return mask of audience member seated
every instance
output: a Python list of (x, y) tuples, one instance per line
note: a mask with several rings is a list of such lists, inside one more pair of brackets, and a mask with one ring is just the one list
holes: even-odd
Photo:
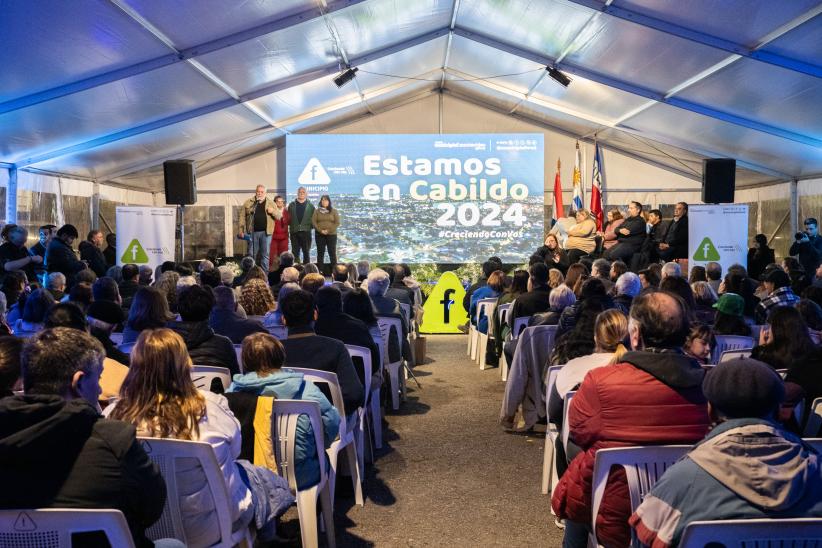
[(572, 290), (565, 285), (562, 284), (550, 290), (549, 297), (549, 310), (545, 312), (532, 315), (528, 326), (541, 325), (558, 325), (562, 313), (566, 308), (574, 305), (576, 301), (576, 297)]
[[(407, 341), (409, 330), (408, 318), (403, 313), (398, 301), (385, 296), (390, 283), (389, 275), (383, 269), (375, 269), (368, 273), (367, 288), (376, 316), (381, 316), (399, 318), (401, 321), (402, 333), (397, 335), (403, 340), (395, 340), (391, 336), (388, 345), (388, 361), (394, 362), (402, 358), (410, 360), (410, 347)], [(500, 264), (493, 261), (487, 261), (493, 265)], [(485, 282), (487, 283), (487, 275)], [(487, 274), (490, 275), (492, 271)]]
[(286, 355), (286, 363), (287, 367), (309, 368), (336, 373), (341, 390), (347, 417), (364, 404), (364, 390), (352, 361), (343, 343), (335, 339), (316, 335), (311, 324), (317, 320), (317, 311), (315, 307), (313, 295), (303, 290), (297, 290), (286, 295), (280, 304), (284, 322), (288, 329), (288, 338), (282, 342)]
[(529, 278), (527, 284), (527, 292), (520, 295), (514, 300), (508, 315), (508, 324), (512, 330), (516, 318), (533, 316), (535, 314), (548, 311), (550, 308), (550, 302), (549, 298), (551, 290), (547, 285), (548, 279), (548, 267), (542, 263), (533, 264), (529, 269)]
[[(271, 412), (273, 399), (300, 400), (313, 401), (319, 403), (323, 428), (325, 449), (329, 447), (338, 435), (340, 418), (337, 410), (314, 384), (304, 379), (303, 374), (283, 367), (286, 357), (282, 344), (270, 334), (256, 333), (243, 340), (242, 357), (246, 372), (235, 377), (226, 395), (230, 408), (240, 422), (243, 442), (240, 457), (276, 472), (276, 465), (271, 437)], [(313, 429), (307, 416), (300, 416), (297, 422), (295, 458), (295, 470), (298, 489), (302, 490), (317, 484), (320, 478), (320, 472)]]
[(8, 232), (7, 241), (0, 245), (0, 277), (9, 272), (20, 272), (24, 274), (29, 281), (33, 282), (37, 280), (37, 272), (41, 270), (43, 261), (42, 257), (34, 253), (30, 253), (25, 246), (28, 236), (28, 231), (23, 227), (15, 224)]
[(658, 288), (661, 280), (654, 270), (649, 268), (641, 270), (637, 273), (641, 282), (642, 290)]
[(819, 344), (822, 339), (822, 306), (813, 301), (803, 297), (797, 304), (796, 307), (808, 327), (808, 332), (812, 340), (815, 344)]
[(222, 281), (220, 273), (217, 268), (210, 268), (212, 269), (203, 270), (199, 275), (199, 280), (201, 285), (210, 287), (213, 289), (222, 286)]
[(603, 238), (603, 246), (604, 250), (608, 250), (617, 243), (617, 235), (616, 231), (624, 221), (622, 213), (617, 209), (612, 209), (606, 213), (606, 224), (603, 230), (600, 234)]
[(660, 289), (677, 295), (682, 298), (686, 306), (686, 312), (692, 320), (696, 306), (692, 290), (686, 279), (680, 276), (668, 276), (659, 283)]
[(175, 317), (169, 310), (167, 300), (161, 291), (153, 287), (142, 287), (135, 293), (123, 331), (122, 344), (130, 344), (136, 342), (138, 336), (143, 330), (163, 327)]
[(707, 325), (697, 323), (692, 326), (690, 331), (683, 346), (684, 353), (695, 360), (701, 365), (707, 365), (711, 363), (711, 353), (715, 343), (712, 328)]
[(122, 302), (123, 309), (127, 311), (129, 310), (134, 296), (141, 286), (139, 281), (140, 271), (139, 267), (134, 264), (125, 264), (121, 271), (122, 280), (118, 285), (118, 289)]
[(565, 279), (564, 275), (557, 269), (553, 268), (549, 270), (549, 278), (548, 285), (552, 290), (561, 285), (564, 285)]
[(598, 313), (614, 307), (613, 299), (607, 295), (601, 279), (597, 278), (589, 278), (583, 284), (576, 302), (566, 308), (561, 315), (558, 324), (557, 337), (572, 330), (577, 323), (581, 314), (585, 311), (590, 311), (594, 310)]
[(27, 283), (27, 279), (24, 273), (20, 272), (7, 272), (0, 287), (0, 291), (6, 296), (6, 319), (8, 323), (13, 324), (21, 317), (27, 295), (26, 291)]
[[(339, 290), (334, 287), (323, 287), (315, 294), (315, 299), (318, 315), (314, 328), (316, 334), (338, 340), (347, 345), (356, 345), (369, 349), (371, 357), (372, 373), (371, 386), (380, 386), (382, 381), (379, 349), (372, 336), (367, 325), (362, 321), (343, 312), (342, 307), (342, 295)], [(365, 385), (364, 365), (361, 359), (357, 357), (352, 359), (361, 382)]]
[(580, 263), (576, 263), (569, 266), (566, 274), (564, 283), (573, 291), (580, 279), (588, 277), (589, 272), (586, 266)]
[(233, 287), (234, 274), (230, 266), (222, 265), (217, 268), (220, 276), (220, 281), (222, 285), (229, 287)]
[(46, 290), (41, 288), (33, 291), (26, 299), (21, 318), (16, 321), (12, 327), (15, 334), (19, 336), (26, 336), (42, 329), (45, 316), (48, 310), (55, 302), (51, 294)]
[[(477, 281), (466, 290), (466, 294), (463, 299), (463, 307), (466, 311), (470, 309), (471, 296), (477, 289), (486, 285), (489, 275), (496, 270), (502, 270), (502, 264), (500, 260), (493, 260), (497, 258), (490, 258), (482, 264), (482, 274)], [(368, 288), (369, 295), (371, 295), (371, 290)]]
[(733, 293), (742, 297), (744, 304), (743, 311), (743, 315), (750, 318), (754, 318), (756, 309), (759, 302), (745, 276), (741, 274), (729, 271), (720, 285), (718, 293), (720, 296), (725, 293)]
[(764, 324), (773, 310), (779, 307), (790, 306), (795, 306), (799, 299), (792, 290), (790, 277), (783, 270), (774, 270), (765, 275), (763, 282), (768, 296), (760, 301), (755, 310), (755, 319), (758, 324)]
[(86, 312), (90, 330), (90, 334), (100, 341), (106, 352), (106, 357), (117, 361), (125, 365), (129, 365), (129, 356), (118, 349), (111, 339), (110, 336), (116, 326), (122, 323), (126, 318), (122, 308), (118, 305), (110, 301), (100, 300), (92, 303), (88, 308)]
[(323, 275), (318, 273), (307, 273), (301, 281), (301, 289), (310, 293), (313, 295), (325, 284), (325, 279)]
[(755, 346), (751, 354), (752, 358), (766, 363), (775, 369), (789, 369), (807, 355), (814, 353), (817, 349), (808, 332), (807, 326), (796, 308), (788, 306), (781, 306), (773, 309), (768, 319), (767, 324), (760, 332), (759, 344)]
[[(260, 540), (271, 540), (276, 532), (276, 520), (294, 501), (285, 480), (270, 470), (252, 465), (247, 461), (237, 461), (241, 445), (240, 425), (232, 413), (224, 396), (196, 389), (191, 378), (192, 361), (181, 337), (169, 329), (144, 330), (132, 351), (131, 367), (120, 391), (120, 399), (106, 410), (108, 417), (135, 425), (140, 436), (200, 441), (207, 442), (212, 446), (226, 483), (234, 531), (254, 523)], [(214, 506), (207, 504), (210, 496), (196, 471), (200, 466), (192, 463), (188, 471), (178, 471), (177, 479), (182, 521), (188, 543), (193, 546), (208, 546), (214, 544), (220, 536)]]
[(44, 262), (49, 273), (56, 272), (60, 272), (65, 275), (67, 282), (67, 287), (71, 288), (75, 282), (75, 275), (79, 272), (87, 268), (86, 263), (79, 260), (72, 247), (73, 242), (79, 237), (76, 227), (70, 224), (66, 224), (57, 231), (56, 237), (52, 238), (48, 245)]
[(496, 270), (488, 277), (486, 285), (478, 289), (472, 294), (469, 315), (469, 320), (477, 329), (481, 333), (488, 333), (488, 316), (483, 312), (478, 321), (476, 317), (477, 309), (479, 300), (492, 298), (496, 299), (501, 295), (504, 288), (504, 273), (500, 270)]
[(404, 283), (404, 268), (400, 265), (391, 265), (384, 270), (389, 274), (390, 284), (385, 296), (396, 299), (401, 303), (408, 304), (413, 307), (417, 304), (415, 300), (415, 292)]
[(806, 274), (801, 264), (796, 258), (788, 256), (783, 258), (780, 267), (781, 265), (782, 270), (788, 274), (791, 281), (791, 289), (796, 295), (800, 295), (805, 288), (811, 285), (811, 277)]
[(255, 278), (247, 280), (240, 290), (239, 304), (244, 310), (247, 315), (260, 317), (264, 316), (276, 308), (275, 301), (270, 289), (264, 280)]
[(694, 265), (691, 269), (688, 281), (693, 285), (694, 283), (699, 282), (708, 282), (706, 270), (704, 266), (698, 265)]
[(104, 276), (111, 278), (118, 284), (122, 281), (122, 267), (118, 265), (115, 265), (108, 268), (105, 272)]
[[(89, 508), (116, 509), (123, 512), (137, 547), (153, 546), (144, 531), (160, 517), (166, 500), (166, 487), (159, 470), (136, 440), (134, 427), (119, 421), (104, 420), (99, 411), (100, 376), (103, 371), (104, 350), (98, 341), (86, 333), (65, 327), (42, 330), (26, 342), (21, 357), (24, 390), (26, 394), (0, 399), (0, 481), (3, 486), (0, 505), (4, 509), (27, 508)], [(74, 546), (82, 546), (101, 541), (99, 535), (83, 534), (74, 536)], [(60, 304), (54, 308), (69, 307), (74, 305)]]
[[(363, 322), (367, 327), (372, 340), (382, 344), (382, 337), (372, 303), (368, 295), (364, 290), (358, 288), (349, 292), (343, 301), (343, 312), (348, 315)], [(382, 369), (382, 364), (376, 367), (373, 366), (375, 362), (372, 361), (372, 368), (376, 371)]]
[(728, 335), (751, 336), (750, 324), (749, 326), (743, 317), (745, 305), (744, 299), (740, 295), (728, 292), (719, 296), (717, 303), (712, 307), (716, 309), (715, 320), (713, 326), (713, 331), (715, 335)]
[(210, 289), (195, 285), (184, 290), (180, 293), (178, 305), (181, 321), (171, 321), (166, 325), (181, 336), (185, 343), (192, 360), (197, 365), (206, 365), (224, 367), (228, 368), (233, 376), (240, 372), (233, 344), (229, 338), (215, 333), (213, 329), (208, 325), (208, 320), (214, 305), (214, 296)]
[(293, 283), (299, 285), (299, 271), (295, 267), (291, 266), (284, 269), (280, 276), (280, 283), (272, 285), (272, 293), (278, 296), (278, 302), (280, 290), (284, 284)]
[(75, 305), (81, 309), (85, 314), (85, 312), (93, 301), (93, 294), (91, 285), (86, 282), (78, 282), (70, 289), (67, 302)]
[[(641, 294), (632, 305), (628, 330), (633, 351), (625, 353), (619, 363), (595, 369), (587, 374), (571, 402), (568, 418), (571, 438), (584, 452), (570, 463), (552, 496), (552, 506), (558, 517), (565, 520), (565, 546), (586, 546), (591, 520), (591, 484), (596, 451), (604, 448), (631, 445), (670, 444), (690, 444), (700, 439), (708, 432), (709, 422), (706, 405), (701, 389), (704, 372), (694, 360), (682, 354), (681, 348), (689, 331), (684, 305), (677, 296), (659, 291)], [(611, 472), (597, 519), (598, 542), (606, 546), (629, 546), (630, 534), (627, 522), (630, 515), (630, 504), (624, 470), (618, 469)]]
[[(235, 299), (235, 293), (233, 289), (220, 285), (213, 290), (215, 305), (209, 317), (209, 325), (215, 333), (229, 338), (235, 344), (241, 344), (245, 337), (254, 333), (268, 333), (260, 320), (244, 317), (237, 312), (238, 305)], [(254, 281), (251, 285), (259, 285), (260, 281)], [(266, 291), (270, 292), (267, 286), (263, 285)]]
[(549, 269), (558, 269), (564, 276), (569, 268), (569, 260), (567, 252), (560, 245), (558, 237), (554, 234), (549, 233), (545, 238), (544, 245), (535, 252), (535, 255), (539, 256)]
[(637, 274), (630, 272), (623, 272), (617, 279), (615, 283), (613, 292), (615, 295), (613, 299), (614, 307), (622, 312), (627, 316), (634, 298), (639, 295), (642, 288), (640, 279)]
[(16, 392), (21, 392), (23, 387), (21, 373), (20, 356), (23, 346), (24, 340), (19, 337), (7, 336), (0, 336), (0, 398), (11, 396)]
[[(527, 270), (518, 269), (513, 272), (511, 284), (499, 297), (496, 304), (497, 309), (504, 304), (512, 303), (518, 297), (527, 291), (529, 275)], [(494, 336), (494, 349), (497, 362), (502, 353), (502, 346), (505, 338), (510, 331), (510, 327), (508, 323), (503, 323), (499, 321), (500, 316), (495, 313), (491, 320), (492, 322), (491, 331)]]
[(117, 283), (112, 277), (99, 277), (92, 285), (92, 289), (94, 301), (107, 301), (115, 303), (119, 306), (122, 306), (122, 302)]
[(55, 301), (61, 301), (65, 296), (65, 288), (66, 278), (61, 272), (53, 272), (46, 277), (46, 288), (53, 297)]
[(711, 286), (718, 294), (722, 292), (719, 289), (720, 285), (722, 282), (722, 267), (719, 263), (715, 262), (709, 262), (706, 266), (706, 275), (708, 282)]
[(713, 422), (718, 423), (703, 441), (664, 473), (629, 520), (642, 545), (660, 547), (677, 546), (686, 526), (693, 521), (734, 519), (822, 517), (822, 474), (817, 455), (796, 436), (784, 430), (776, 419), (785, 391), (782, 380), (766, 365), (751, 359), (737, 359), (712, 369), (705, 377), (703, 388)]
[(282, 319), (282, 315), (279, 304), (285, 296), (292, 292), (300, 289), (299, 283), (289, 282), (282, 285), (279, 290), (277, 298), (277, 308), (264, 316), (262, 320), (263, 326), (269, 329), (273, 327), (279, 327), (284, 326)]
[(630, 265), (630, 261), (638, 254), (646, 238), (646, 225), (641, 215), (642, 211), (642, 206), (639, 202), (631, 201), (628, 207), (628, 216), (619, 227), (615, 230), (616, 236), (617, 244), (607, 250), (604, 257), (610, 260), (620, 260)]
[(336, 287), (342, 294), (344, 298), (347, 293), (353, 289), (353, 285), (348, 281), (349, 275), (348, 269), (345, 264), (340, 263), (340, 264), (335, 265), (332, 271), (332, 286)]
[(153, 277), (153, 270), (148, 265), (142, 265), (138, 267), (139, 274), (138, 278), (138, 282), (140, 286), (147, 286), (151, 285)]
[(593, 261), (591, 271), (592, 276), (600, 280), (603, 284), (607, 293), (612, 294), (614, 283), (610, 278), (611, 264), (606, 259), (600, 258)]
[(240, 287), (245, 283), (250, 271), (256, 266), (254, 259), (250, 256), (246, 256), (241, 259), (240, 264), (241, 273), (233, 279), (233, 287)]
[(691, 287), (695, 304), (694, 313), (695, 320), (707, 325), (712, 325), (715, 321), (716, 309), (714, 306), (718, 300), (718, 296), (707, 281), (691, 282)]
[(368, 275), (370, 271), (370, 265), (368, 261), (362, 260), (356, 264), (357, 277), (357, 281), (362, 282), (366, 280)]
[(663, 280), (668, 277), (681, 277), (682, 275), (681, 268), (679, 264), (674, 262), (667, 262), (662, 266), (661, 275), (661, 279)]
[(277, 268), (275, 269), (269, 269), (268, 278), (268, 282), (271, 287), (281, 284), (281, 275), (286, 268), (293, 267), (294, 263), (294, 256), (290, 251), (285, 251), (279, 254)]
[(578, 262), (581, 257), (592, 253), (596, 248), (596, 223), (587, 209), (581, 209), (575, 212), (575, 217), (576, 223), (568, 229), (568, 236), (565, 243), (565, 248), (568, 254), (568, 260), (570, 264)]

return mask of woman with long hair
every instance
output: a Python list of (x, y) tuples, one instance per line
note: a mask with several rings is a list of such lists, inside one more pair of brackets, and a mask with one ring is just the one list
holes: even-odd
[(713, 325), (713, 331), (715, 335), (728, 335), (751, 336), (751, 331), (750, 326), (745, 322), (744, 315), (745, 302), (741, 296), (734, 293), (723, 293), (712, 307), (716, 310), (715, 319)]
[(534, 255), (540, 256), (549, 269), (556, 269), (565, 274), (568, 268), (569, 264), (568, 254), (562, 247), (559, 242), (558, 238), (555, 234), (549, 233), (544, 240), (544, 245), (538, 249)]
[(239, 303), (245, 311), (247, 315), (254, 316), (264, 316), (268, 313), (276, 308), (273, 295), (266, 281), (261, 279), (255, 278), (247, 281), (241, 288)]
[[(131, 366), (121, 388), (119, 400), (105, 410), (108, 417), (134, 424), (140, 436), (202, 441), (212, 445), (226, 483), (235, 530), (249, 525), (255, 517), (260, 537), (273, 537), (277, 511), (286, 509), (271, 507), (269, 500), (275, 496), (284, 502), (293, 501), (284, 480), (269, 470), (254, 466), (245, 461), (236, 461), (241, 449), (240, 425), (232, 413), (224, 396), (196, 389), (191, 377), (192, 362), (182, 338), (169, 328), (144, 330), (140, 335), (131, 354)], [(200, 477), (177, 476), (178, 492), (185, 495), (185, 501), (181, 501), (182, 521), (189, 544), (199, 546), (213, 545), (220, 536), (214, 506), (193, 504), (189, 501), (208, 500), (208, 486), (200, 483)], [(261, 492), (261, 486), (274, 489), (274, 493)]]
[(564, 284), (565, 278), (562, 272), (557, 269), (553, 268), (549, 270), (549, 277), (548, 286), (552, 289)]
[(616, 231), (624, 221), (624, 218), (621, 212), (617, 209), (608, 210), (606, 217), (608, 221), (603, 229), (602, 237), (603, 235), (603, 246), (605, 250), (609, 249), (617, 244), (617, 235)]
[(179, 273), (170, 270), (162, 273), (159, 278), (157, 278), (153, 286), (161, 292), (166, 298), (169, 309), (172, 313), (177, 313), (177, 282), (179, 281), (180, 277)]
[(476, 318), (476, 312), (479, 300), (489, 298), (497, 299), (502, 294), (504, 287), (504, 273), (500, 270), (496, 270), (488, 277), (486, 285), (475, 290), (471, 295), (469, 313), (469, 321), (482, 333), (488, 333), (488, 317), (483, 313), (479, 319)]
[(694, 312), (695, 319), (700, 322), (707, 325), (712, 325), (715, 321), (716, 310), (714, 307), (718, 299), (716, 292), (707, 281), (697, 281), (691, 283), (691, 288), (695, 305)]
[(706, 268), (700, 265), (694, 265), (691, 269), (688, 281), (691, 285), (697, 282), (708, 282)]
[[(529, 274), (527, 270), (522, 269), (518, 269), (513, 272), (511, 285), (498, 297), (494, 314), (491, 319), (491, 326), (490, 328), (494, 338), (494, 351), (497, 361), (502, 354), (502, 345), (505, 339), (506, 333), (510, 331), (510, 326), (506, 323), (500, 323), (499, 319), (499, 315), (496, 311), (502, 305), (512, 303), (518, 296), (527, 292)], [(493, 364), (493, 359), (488, 362)]]
[(320, 271), (325, 274), (323, 264), (325, 252), (327, 247), (330, 264), (328, 271), (336, 265), (337, 261), (337, 232), (340, 222), (340, 218), (338, 210), (333, 207), (329, 195), (322, 195), (318, 206), (315, 210), (312, 217), (312, 224), (315, 230), (315, 239), (317, 247), (317, 265)]
[(589, 271), (585, 265), (580, 263), (574, 263), (576, 264), (570, 265), (565, 276), (565, 284), (574, 291), (579, 279), (588, 275)]
[(168, 308), (168, 302), (165, 296), (159, 289), (152, 287), (142, 287), (135, 293), (123, 331), (122, 344), (129, 344), (135, 342), (142, 331), (146, 329), (155, 329), (163, 327), (175, 317)]
[(774, 309), (770, 314), (767, 321), (767, 326), (760, 331), (759, 345), (752, 350), (751, 357), (769, 364), (775, 369), (789, 369), (793, 363), (815, 350), (816, 346), (809, 335), (807, 326), (800, 313), (795, 307), (782, 306)]

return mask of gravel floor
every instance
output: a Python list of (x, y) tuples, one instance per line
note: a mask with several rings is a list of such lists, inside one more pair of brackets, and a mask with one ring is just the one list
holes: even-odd
[[(376, 464), (368, 469), (364, 489), (365, 507), (354, 506), (349, 478), (342, 478), (338, 483), (335, 511), (337, 542), (342, 547), (385, 546), (526, 546), (561, 547), (562, 531), (554, 526), (549, 510), (549, 497), (540, 494), (540, 477), (545, 437), (505, 434), (497, 421), (504, 388), (497, 369), (482, 371), (465, 356), (466, 337), (458, 335), (436, 335), (427, 337), (427, 363), (414, 368), (422, 389), (409, 380), (408, 399), (397, 413), (387, 415), (386, 444), (378, 454)], [(294, 530), (296, 519), (283, 528)], [(285, 517), (297, 517), (293, 509)]]

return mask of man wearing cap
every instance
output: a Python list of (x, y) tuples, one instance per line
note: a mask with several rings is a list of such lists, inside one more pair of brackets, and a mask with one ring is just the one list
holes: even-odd
[(708, 372), (703, 383), (703, 392), (708, 400), (711, 417), (718, 425), (682, 459), (666, 471), (631, 517), (630, 522), (642, 544), (662, 548), (678, 545), (685, 527), (692, 521), (733, 519), (822, 517), (822, 472), (817, 455), (796, 436), (784, 430), (777, 420), (779, 409), (785, 394), (785, 387), (779, 375), (765, 363), (747, 358), (728, 361)]
[(791, 288), (791, 281), (789, 275), (780, 269), (774, 269), (767, 273), (763, 279), (763, 284), (768, 295), (756, 306), (755, 313), (755, 319), (758, 325), (766, 323), (768, 316), (772, 310), (780, 306), (794, 306), (799, 302), (800, 298), (794, 294)]

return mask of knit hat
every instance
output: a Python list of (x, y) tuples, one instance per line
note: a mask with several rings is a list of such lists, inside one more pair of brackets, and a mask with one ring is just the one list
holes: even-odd
[(760, 361), (748, 358), (739, 358), (722, 363), (710, 369), (705, 376), (702, 386), (704, 395), (714, 408), (728, 418), (763, 418), (772, 413), (785, 398), (784, 382), (777, 372), (768, 365)]
[(101, 321), (106, 323), (115, 325), (123, 322), (125, 318), (124, 313), (120, 305), (112, 301), (101, 300), (99, 301), (95, 301), (87, 308), (87, 316), (90, 318)]
[(712, 305), (716, 310), (724, 314), (742, 317), (744, 313), (745, 301), (740, 295), (733, 293), (725, 293), (720, 296), (719, 301)]
[(763, 281), (773, 283), (775, 288), (779, 288), (789, 286), (791, 285), (791, 280), (788, 274), (780, 269), (775, 269), (768, 273), (764, 276)]

